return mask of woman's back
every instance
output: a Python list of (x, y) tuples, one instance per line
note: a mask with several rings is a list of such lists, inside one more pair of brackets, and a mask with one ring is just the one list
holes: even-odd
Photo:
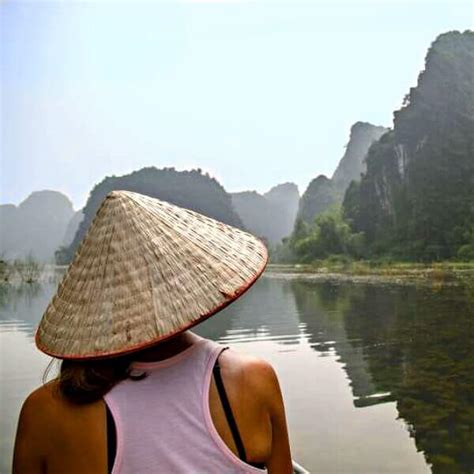
[[(138, 381), (129, 379), (117, 385), (104, 397), (113, 416), (117, 430), (117, 450), (113, 473), (178, 472), (262, 472), (241, 461), (224, 443), (214, 427), (209, 404), (209, 390), (214, 364), (223, 347), (206, 339), (201, 339), (175, 356), (158, 362), (139, 362), (133, 364), (133, 370), (146, 373), (146, 377)], [(268, 452), (272, 447), (265, 442), (271, 439), (270, 422), (264, 410), (258, 410), (254, 403), (250, 408), (254, 412), (252, 417), (260, 428), (257, 433), (249, 433), (249, 445), (260, 445), (262, 450)]]
[[(192, 344), (174, 356), (153, 362), (135, 362), (132, 366), (136, 374), (145, 372), (147, 376), (139, 380), (128, 379), (116, 385), (104, 397), (112, 414), (116, 430), (117, 443), (113, 466), (113, 473), (164, 472), (168, 473), (231, 472), (262, 472), (248, 463), (264, 463), (271, 472), (291, 472), (290, 458), (282, 400), (277, 380), (271, 366), (260, 360), (244, 357), (231, 351), (223, 351), (224, 347), (211, 341), (191, 335)], [(75, 472), (107, 473), (107, 438), (105, 406), (103, 401), (80, 405), (69, 402), (57, 394), (56, 383), (51, 383), (33, 393), (25, 403), (19, 425), (22, 442), (18, 443), (15, 458), (22, 459), (21, 450), (28, 450), (35, 460), (31, 466), (16, 464), (17, 472)], [(239, 459), (233, 435), (212, 375), (217, 357), (222, 370), (222, 377), (233, 414), (245, 448), (248, 464)]]

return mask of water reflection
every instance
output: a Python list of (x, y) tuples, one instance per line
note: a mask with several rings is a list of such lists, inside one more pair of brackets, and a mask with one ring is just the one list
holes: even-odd
[(38, 283), (15, 285), (0, 285), (0, 316), (1, 332), (9, 331), (21, 331), (33, 336), (42, 315), (54, 293), (56, 288), (56, 282), (49, 282), (45, 284)]
[[(308, 465), (323, 472), (339, 472), (351, 465), (351, 472), (370, 472), (376, 458), (381, 466), (376, 472), (421, 472), (422, 468), (408, 444), (401, 448), (399, 458), (388, 462), (388, 456), (398, 448), (391, 445), (404, 443), (396, 425), (390, 407), (395, 406), (409, 433), (434, 473), (471, 473), (474, 468), (474, 299), (468, 291), (458, 288), (447, 288), (436, 291), (411, 287), (387, 287), (344, 284), (338, 285), (264, 277), (241, 299), (196, 328), (199, 334), (235, 346), (251, 346), (251, 351), (273, 357), (289, 397), (289, 417), (297, 448)], [(40, 285), (0, 286), (0, 332), (3, 361), (6, 344), (12, 345), (11, 351), (30, 354), (21, 338), (9, 343), (8, 334), (24, 334), (30, 342), (38, 321), (56, 289), (56, 280)], [(15, 376), (2, 369), (2, 400), (17, 399), (24, 395), (17, 386), (7, 386)], [(2, 453), (7, 452), (4, 442), (11, 448), (16, 406), (9, 415), (8, 440), (2, 434)], [(350, 398), (346, 398), (344, 385), (336, 372), (341, 369), (345, 371)], [(338, 435), (329, 443), (330, 430)], [(344, 431), (339, 430), (337, 423), (344, 424)], [(32, 362), (35, 355), (25, 355)], [(375, 407), (389, 407), (384, 412)], [(361, 449), (367, 449), (367, 455), (361, 454)], [(358, 437), (361, 444), (355, 448)]]
[(272, 340), (280, 344), (291, 346), (297, 342), (301, 334), (301, 328), (291, 283), (262, 277), (247, 293), (244, 298), (238, 300), (214, 317), (196, 327), (196, 332), (204, 336), (229, 343), (243, 342), (257, 340)]
[(429, 289), (418, 289), (413, 287), (383, 288), (373, 286), (349, 285), (340, 286), (294, 282), (293, 287), (300, 317), (307, 325), (307, 330), (315, 350), (319, 350), (321, 341), (331, 339), (351, 382), (355, 405), (361, 407), (396, 399), (399, 416), (405, 420), (419, 450), (423, 451), (434, 473), (463, 472), (474, 473), (474, 313), (472, 296), (467, 290), (447, 288), (434, 292)]

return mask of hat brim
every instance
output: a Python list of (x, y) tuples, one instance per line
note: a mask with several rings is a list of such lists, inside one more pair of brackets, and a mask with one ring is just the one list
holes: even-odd
[(35, 344), (40, 351), (52, 357), (64, 360), (85, 360), (104, 359), (123, 356), (146, 349), (162, 342), (169, 340), (201, 323), (222, 310), (238, 299), (251, 288), (263, 273), (268, 263), (268, 251), (262, 242), (262, 246), (265, 252), (265, 257), (260, 268), (255, 277), (244, 283), (241, 287), (237, 289), (231, 297), (194, 321), (180, 328), (174, 333), (167, 335), (158, 337), (155, 339), (128, 348), (124, 350), (119, 350), (115, 352), (109, 352), (103, 355), (97, 353), (64, 355), (50, 350), (41, 344), (39, 337), (39, 332), (37, 328), (35, 335)]

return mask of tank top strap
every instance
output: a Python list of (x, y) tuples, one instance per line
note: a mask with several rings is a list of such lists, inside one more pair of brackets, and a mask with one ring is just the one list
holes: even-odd
[(212, 379), (213, 369), (215, 364), (219, 356), (224, 350), (228, 349), (228, 346), (221, 344), (209, 339), (205, 339), (201, 344), (202, 357), (200, 365), (204, 368), (204, 372), (202, 372), (201, 387), (200, 387), (203, 394), (208, 393), (211, 377)]
[(221, 344), (215, 341), (208, 339), (203, 339), (203, 344), (208, 357), (208, 364), (207, 368), (211, 367), (211, 371), (217, 359), (221, 353), (225, 350), (229, 348), (229, 346)]

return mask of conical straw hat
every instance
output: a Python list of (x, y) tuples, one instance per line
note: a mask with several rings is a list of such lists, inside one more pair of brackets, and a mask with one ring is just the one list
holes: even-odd
[(36, 344), (40, 350), (55, 357), (77, 359), (101, 357), (122, 354), (146, 347), (191, 327), (215, 313), (240, 296), (262, 273), (267, 261), (267, 251), (262, 242), (250, 234), (202, 215), (138, 193), (126, 191), (111, 191), (102, 203), (69, 268), (44, 314), (36, 334)]

